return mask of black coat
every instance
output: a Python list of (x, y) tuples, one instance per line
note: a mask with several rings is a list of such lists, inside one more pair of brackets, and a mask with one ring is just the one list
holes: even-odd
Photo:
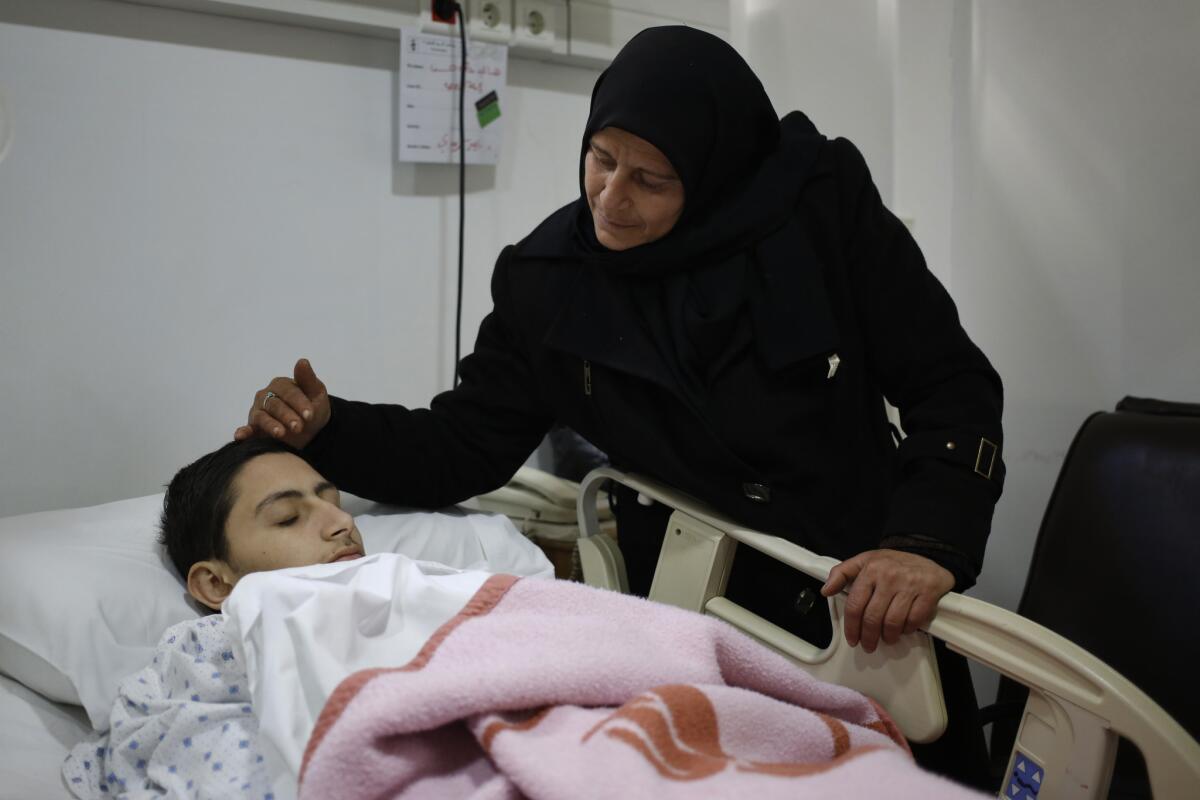
[[(428, 410), (334, 400), (331, 421), (309, 447), (317, 469), (343, 489), (368, 498), (424, 508), (452, 504), (506, 483), (555, 420), (574, 429), (609, 454), (614, 465), (655, 478), (702, 500), (750, 527), (779, 534), (829, 556), (845, 558), (889, 540), (937, 558), (957, 573), (960, 587), (978, 572), (1005, 469), (1000, 458), (1002, 390), (998, 374), (962, 329), (952, 300), (931, 273), (906, 228), (883, 206), (860, 153), (840, 138), (824, 145), (790, 222), (743, 255), (756, 261), (794, 264), (794, 268), (756, 272), (761, 300), (744, 347), (734, 349), (698, 401), (681, 390), (668, 363), (671, 355), (628, 301), (628, 281), (588, 266), (521, 256), (527, 241), (501, 252), (492, 278), (493, 310), (481, 324), (474, 352), (461, 363), (461, 386), (436, 397)], [(897, 448), (882, 404), (883, 396), (900, 408), (906, 439)], [(840, 361), (830, 377), (832, 355)]]

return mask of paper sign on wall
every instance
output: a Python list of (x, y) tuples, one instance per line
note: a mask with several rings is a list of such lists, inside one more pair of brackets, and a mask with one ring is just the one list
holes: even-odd
[[(460, 79), (460, 39), (456, 37), (402, 30), (400, 39), (398, 104), (399, 161), (458, 164), (459, 156), (458, 92)], [(507, 46), (493, 43), (468, 41), (465, 108), (466, 160), (468, 164), (497, 164), (501, 148), (507, 64)]]

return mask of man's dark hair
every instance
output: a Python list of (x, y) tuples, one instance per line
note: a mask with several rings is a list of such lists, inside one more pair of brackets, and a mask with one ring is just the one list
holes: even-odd
[(228, 544), (225, 534), (225, 526), (234, 502), (233, 484), (242, 467), (252, 459), (268, 453), (289, 453), (305, 457), (284, 443), (269, 438), (252, 438), (228, 443), (179, 470), (169, 484), (164, 499), (159, 538), (180, 576), (186, 581), (191, 566), (200, 561), (211, 559), (227, 560)]

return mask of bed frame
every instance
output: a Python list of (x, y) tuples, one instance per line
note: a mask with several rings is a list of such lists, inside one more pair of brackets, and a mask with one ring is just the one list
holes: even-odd
[(1133, 742), (1142, 751), (1155, 798), (1200, 797), (1200, 745), (1152, 699), (1106, 664), (1058, 634), (1005, 609), (954, 592), (942, 598), (934, 621), (891, 646), (881, 641), (873, 655), (847, 645), (841, 623), (846, 594), (828, 599), (834, 635), (829, 647), (820, 649), (723, 597), (736, 546), (740, 544), (762, 552), (822, 582), (838, 560), (817, 555), (785, 539), (747, 529), (709, 509), (696, 500), (646, 478), (603, 467), (590, 473), (582, 481), (577, 510), (581, 534), (579, 549), (585, 583), (628, 593), (623, 557), (612, 537), (600, 533), (596, 498), (603, 481), (614, 480), (674, 509), (650, 590), (650, 599), (721, 618), (796, 662), (820, 679), (854, 688), (884, 705), (909, 740), (929, 743), (944, 732), (947, 719), (931, 636), (941, 640), (950, 648), (1030, 688), (1000, 798), (1050, 800), (1107, 797), (1119, 735)]

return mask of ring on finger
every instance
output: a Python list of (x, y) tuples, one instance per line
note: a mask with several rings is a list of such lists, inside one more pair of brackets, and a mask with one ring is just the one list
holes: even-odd
[(277, 396), (273, 391), (267, 391), (263, 398), (261, 403), (261, 407), (264, 411), (266, 409), (266, 405), (269, 400)]

